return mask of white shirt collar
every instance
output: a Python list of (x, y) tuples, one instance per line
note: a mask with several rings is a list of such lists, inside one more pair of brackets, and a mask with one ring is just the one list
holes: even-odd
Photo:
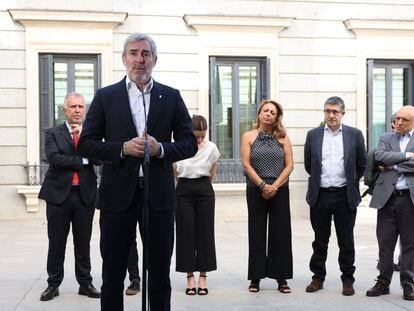
[(406, 138), (404, 137), (411, 138), (413, 136), (414, 128), (413, 129), (406, 133), (407, 134), (401, 135), (399, 136), (402, 138)]
[[(145, 94), (149, 94), (151, 92), (153, 85), (153, 78), (151, 77), (150, 81), (146, 84), (144, 88), (144, 92)], [(130, 79), (128, 75), (126, 75), (126, 83), (127, 91), (129, 91), (134, 84), (136, 86)]]
[(342, 122), (340, 125), (337, 131), (333, 132), (325, 122), (324, 129), (329, 131), (333, 133), (342, 132)]
[(68, 122), (69, 121), (65, 121), (65, 123), (71, 135), (72, 135), (73, 131), (72, 128)]

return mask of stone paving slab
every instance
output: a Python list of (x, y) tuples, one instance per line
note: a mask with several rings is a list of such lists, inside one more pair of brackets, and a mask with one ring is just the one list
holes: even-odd
[[(172, 297), (172, 310), (177, 311), (188, 310), (197, 311), (212, 310), (265, 311), (272, 310), (295, 311), (329, 311), (333, 310), (354, 311), (362, 310), (371, 311), (387, 311), (414, 310), (414, 302), (404, 301), (399, 284), (399, 275), (395, 272), (390, 294), (377, 298), (365, 297), (365, 291), (372, 286), (377, 275), (376, 265), (377, 253), (377, 245), (375, 235), (375, 224), (376, 214), (374, 210), (364, 208), (359, 210), (355, 231), (356, 235), (356, 294), (351, 297), (341, 296), (341, 288), (340, 273), (337, 262), (338, 250), (333, 228), (327, 264), (328, 275), (323, 290), (316, 293), (306, 293), (305, 288), (312, 276), (308, 269), (313, 233), (308, 219), (297, 217), (293, 218), (294, 278), (288, 283), (292, 288), (292, 294), (281, 294), (276, 289), (276, 282), (268, 279), (262, 281), (260, 292), (256, 294), (248, 293), (247, 288), (249, 283), (247, 279), (247, 223), (245, 217), (229, 217), (225, 219), (217, 219), (216, 228), (216, 238), (218, 262), (218, 270), (208, 274), (209, 295), (205, 296), (188, 296), (184, 294), (186, 283), (185, 275), (174, 271), (175, 263), (173, 258), (171, 278), (173, 290)], [(99, 310), (99, 300), (77, 295), (78, 286), (74, 274), (74, 266), (72, 236), (69, 234), (65, 265), (65, 277), (60, 289), (60, 296), (48, 302), (41, 302), (38, 298), (47, 285), (46, 261), (47, 245), (46, 223), (44, 215), (29, 216), (17, 219), (0, 219), (0, 311), (86, 311)], [(101, 260), (99, 250), (98, 213), (95, 219), (91, 246), (92, 272), (95, 286), (100, 287)], [(125, 311), (141, 310), (141, 294), (134, 296), (125, 296)]]

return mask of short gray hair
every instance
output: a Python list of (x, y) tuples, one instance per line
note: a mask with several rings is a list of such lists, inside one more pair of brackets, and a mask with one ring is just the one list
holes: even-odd
[(128, 46), (130, 43), (144, 40), (148, 42), (150, 46), (151, 50), (151, 52), (154, 58), (157, 58), (157, 48), (154, 40), (149, 36), (147, 34), (141, 33), (137, 32), (139, 33), (134, 33), (128, 36), (125, 41), (124, 44), (123, 51), (122, 55), (125, 56), (127, 52)]
[(329, 97), (325, 102), (324, 106), (329, 105), (334, 105), (339, 106), (340, 109), (343, 113), (345, 110), (345, 105), (343, 99), (337, 96), (331, 96), (333, 97)]
[(81, 94), (77, 92), (71, 92), (66, 95), (64, 100), (63, 107), (64, 108), (66, 109), (67, 107), (67, 103), (69, 98), (72, 97), (82, 97), (84, 100), (84, 96)]

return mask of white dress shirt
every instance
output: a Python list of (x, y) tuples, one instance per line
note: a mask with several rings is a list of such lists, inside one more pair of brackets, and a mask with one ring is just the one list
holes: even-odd
[(341, 187), (346, 186), (346, 180), (344, 164), (343, 138), (342, 131), (342, 123), (337, 131), (333, 132), (326, 124), (325, 126), (323, 139), (322, 152), (322, 165), (321, 182), (320, 186), (324, 188), (331, 187)]
[[(137, 131), (138, 137), (142, 136), (145, 129), (146, 118), (147, 118), (150, 106), (151, 92), (153, 85), (153, 79), (151, 78), (150, 82), (144, 87), (144, 91), (142, 92), (139, 90), (135, 83), (132, 82), (127, 75), (126, 78), (126, 85), (128, 93), (129, 99), (129, 103), (135, 127)], [(145, 106), (144, 108), (143, 92), (145, 97)]]
[[(130, 109), (132, 114), (133, 120), (137, 133), (138, 137), (140, 137), (144, 134), (146, 120), (148, 119), (148, 115), (150, 107), (151, 92), (153, 85), (153, 79), (152, 76), (148, 84), (144, 86), (144, 91), (142, 92), (139, 90), (135, 83), (133, 83), (127, 75), (126, 78), (126, 84), (129, 100)], [(164, 151), (163, 147), (161, 143), (159, 143), (161, 151), (159, 158), (164, 158)], [(144, 102), (143, 97), (145, 100), (145, 107)], [(144, 92), (144, 98), (142, 95)], [(122, 151), (121, 154), (122, 157)]]

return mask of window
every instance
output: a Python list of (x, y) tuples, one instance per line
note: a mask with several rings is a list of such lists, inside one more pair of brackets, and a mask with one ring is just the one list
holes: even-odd
[(268, 83), (267, 70), (268, 66), (266, 58), (243, 58), (221, 57), (210, 57), (210, 136), (212, 141), (216, 143), (220, 151), (221, 155), (218, 165), (216, 182), (244, 182), (243, 173), (240, 158), (240, 147), (242, 134), (251, 129), (256, 119), (256, 112), (259, 102), (268, 96)]
[(40, 158), (43, 165), (47, 163), (44, 152), (45, 130), (51, 127), (65, 122), (65, 118), (62, 111), (65, 95), (70, 92), (77, 92), (82, 94), (85, 99), (86, 109), (88, 108), (98, 87), (100, 86), (100, 55), (83, 55), (39, 54), (40, 78)]
[(414, 61), (398, 61), (368, 60), (367, 64), (368, 80), (368, 96), (367, 100), (368, 104), (368, 149), (373, 150), (378, 144), (380, 135), (391, 130), (391, 119), (393, 114), (398, 111), (401, 106), (405, 105), (412, 104), (413, 94), (413, 71)]

